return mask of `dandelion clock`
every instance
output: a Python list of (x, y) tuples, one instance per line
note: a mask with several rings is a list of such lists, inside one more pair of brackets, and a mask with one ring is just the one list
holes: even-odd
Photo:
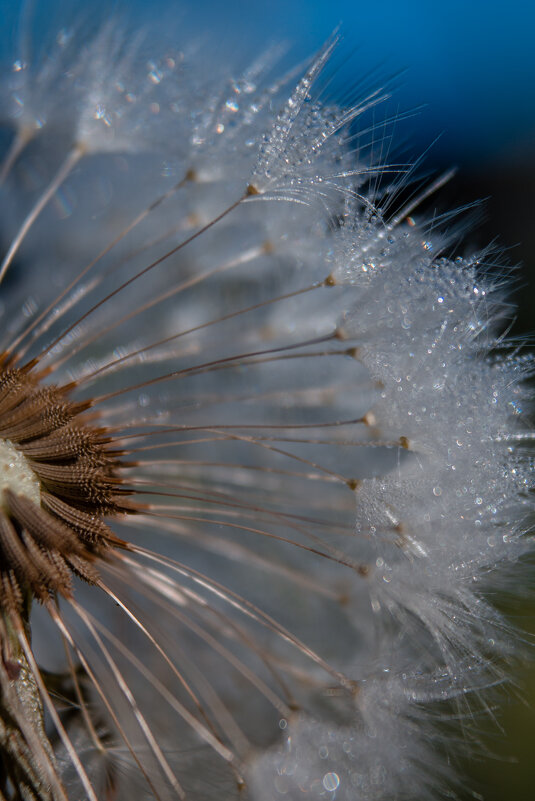
[(439, 219), (426, 220), (417, 207), (449, 177), (416, 184), (412, 167), (385, 156), (390, 123), (373, 124), (386, 92), (365, 78), (359, 96), (344, 108), (328, 100), (337, 42), (335, 36), (304, 66), (286, 71), (278, 47), (267, 47), (243, 69), (211, 61), (210, 47), (198, 40), (167, 46), (115, 19), (88, 26), (68, 21), (31, 49), (28, 22), (4, 71), (1, 93), (0, 600), (0, 798), (27, 801), (150, 799), (383, 801), (451, 797), (458, 785), (454, 756), (470, 740), (473, 717), (496, 703), (516, 635), (490, 602), (492, 592), (516, 576), (530, 547), (531, 484), (530, 377), (533, 362), (503, 336), (509, 313), (503, 269), (495, 271), (493, 250), (455, 257), (456, 240)]

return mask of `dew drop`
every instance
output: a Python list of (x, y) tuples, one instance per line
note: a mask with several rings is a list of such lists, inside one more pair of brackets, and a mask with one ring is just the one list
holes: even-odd
[(328, 791), (333, 792), (339, 787), (340, 783), (340, 779), (337, 773), (331, 772), (325, 774), (323, 778), (323, 784), (324, 788)]

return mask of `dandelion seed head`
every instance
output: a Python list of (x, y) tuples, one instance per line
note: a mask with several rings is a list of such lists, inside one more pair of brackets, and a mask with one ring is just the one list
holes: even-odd
[[(267, 48), (245, 69), (218, 64), (196, 43), (165, 50), (149, 35), (135, 36), (116, 19), (85, 35), (60, 33), (49, 58), (24, 61), (9, 73), (3, 91), (4, 118), (13, 136), (1, 168), (4, 248), (0, 270), (0, 289), (5, 292), (0, 365), (0, 474), (0, 535), (0, 679), (5, 705), (0, 713), (0, 751), (9, 770), (0, 793), (16, 793), (23, 767), (32, 798), (266, 799), (432, 799), (453, 786), (451, 717), (468, 723), (506, 677), (501, 663), (514, 653), (512, 630), (486, 597), (530, 550), (528, 519), (533, 507), (528, 421), (531, 397), (523, 382), (533, 369), (533, 358), (509, 353), (500, 330), (509, 313), (502, 278), (483, 266), (491, 251), (451, 260), (452, 239), (397, 198), (405, 167), (385, 164), (375, 145), (374, 108), (388, 92), (371, 89), (345, 110), (327, 101), (334, 38), (302, 70), (279, 74), (280, 48)], [(420, 199), (439, 188), (447, 176), (424, 189)], [(25, 115), (13, 112), (17, 92)]]
[(2, 392), (0, 403), (0, 444), (3, 456), (2, 507), (2, 606), (20, 605), (29, 590), (42, 601), (53, 593), (69, 594), (71, 590), (70, 572), (94, 582), (96, 574), (91, 563), (116, 540), (102, 518), (120, 511), (117, 456), (106, 447), (106, 439), (98, 429), (85, 426), (80, 416), (87, 409), (88, 403), (73, 403), (68, 400), (69, 390), (48, 385), (40, 387), (28, 368), (4, 367), (1, 378)]

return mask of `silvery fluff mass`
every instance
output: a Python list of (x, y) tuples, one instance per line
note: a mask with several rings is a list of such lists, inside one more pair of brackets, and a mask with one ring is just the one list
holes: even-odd
[(201, 39), (166, 44), (115, 19), (89, 24), (73, 17), (69, 23), (38, 36), (22, 24), (4, 64), (1, 84), (0, 445), (0, 798), (27, 801), (150, 799), (380, 801), (450, 798), (456, 787), (455, 753), (469, 746), (477, 714), (498, 702), (518, 635), (487, 600), (500, 587), (522, 586), (532, 510), (531, 357), (501, 335), (510, 317), (506, 271), (492, 249), (457, 258), (458, 234), (447, 215), (427, 221), (417, 208), (446, 178), (419, 184), (415, 168), (390, 158), (391, 119), (375, 125), (386, 91), (364, 78), (357, 99), (344, 108), (328, 100), (336, 38), (300, 69), (284, 70), (277, 46), (262, 50), (246, 65), (222, 59)]

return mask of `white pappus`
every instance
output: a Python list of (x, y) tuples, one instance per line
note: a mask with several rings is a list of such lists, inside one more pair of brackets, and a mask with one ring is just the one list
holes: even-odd
[(439, 188), (443, 178), (403, 204), (412, 168), (384, 163), (380, 152), (389, 127), (371, 124), (369, 113), (387, 94), (371, 85), (348, 110), (326, 102), (334, 39), (299, 73), (279, 71), (280, 50), (272, 46), (242, 71), (221, 63), (201, 44), (159, 48), (159, 41), (110, 21), (92, 32), (68, 24), (36, 50), (15, 43), (2, 80), (0, 115), (3, 133), (0, 388), (0, 687), (0, 797), (29, 800), (143, 798), (370, 801), (450, 797), (458, 780), (449, 758), (470, 737), (473, 715), (493, 705), (517, 636), (489, 601), (490, 593), (523, 577), (522, 558), (531, 551), (532, 471), (530, 416), (532, 359), (501, 335), (509, 314), (504, 274), (489, 264), (493, 251), (452, 259), (454, 244), (435, 221), (418, 220), (418, 200)]

